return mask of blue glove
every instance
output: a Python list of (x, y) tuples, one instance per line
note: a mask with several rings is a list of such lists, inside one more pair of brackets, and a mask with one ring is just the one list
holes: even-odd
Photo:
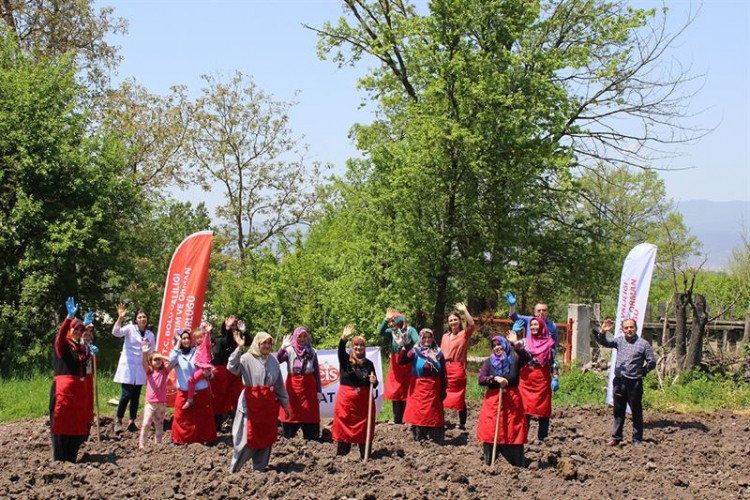
[(85, 327), (86, 326), (93, 324), (94, 316), (94, 311), (90, 311), (85, 314), (83, 322)]
[(517, 300), (515, 296), (514, 296), (512, 292), (506, 292), (505, 296), (508, 303), (511, 306), (515, 305)]
[(553, 377), (551, 383), (551, 388), (553, 392), (558, 390), (560, 386), (559, 381), (557, 377)]
[(72, 297), (68, 297), (68, 298), (65, 303), (65, 304), (67, 311), (67, 318), (71, 319), (75, 318), (75, 316), (78, 310), (78, 306), (75, 302), (74, 298)]
[(519, 320), (516, 320), (511, 329), (512, 330), (516, 332), (518, 332), (522, 331), (525, 327), (525, 321), (521, 319), (517, 319)]
[(92, 355), (97, 355), (99, 351), (99, 348), (95, 345), (91, 344), (90, 346), (89, 344), (89, 349)]

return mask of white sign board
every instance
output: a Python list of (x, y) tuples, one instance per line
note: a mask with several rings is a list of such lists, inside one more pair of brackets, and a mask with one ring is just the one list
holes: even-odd
[[(332, 418), (334, 410), (335, 398), (339, 388), (339, 373), (338, 350), (318, 350), (317, 352), (322, 390), (322, 396), (320, 399), (320, 413), (322, 418)], [(378, 413), (382, 411), (383, 401), (382, 389), (384, 384), (381, 356), (379, 347), (368, 347), (366, 350), (366, 358), (373, 362), (375, 369), (375, 373), (378, 380), (378, 387), (373, 390), (373, 398), (375, 399), (376, 409)], [(286, 362), (282, 364), (281, 370), (284, 378), (286, 380), (287, 371)]]

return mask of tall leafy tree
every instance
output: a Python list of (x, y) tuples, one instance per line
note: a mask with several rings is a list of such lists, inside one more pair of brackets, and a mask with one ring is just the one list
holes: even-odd
[[(487, 297), (519, 273), (531, 255), (558, 265), (572, 256), (553, 251), (550, 241), (562, 245), (585, 241), (586, 228), (566, 217), (571, 197), (576, 195), (573, 167), (593, 162), (614, 162), (645, 167), (649, 150), (656, 150), (660, 144), (684, 139), (690, 132), (680, 120), (681, 86), (690, 80), (686, 74), (655, 71), (673, 38), (663, 30), (663, 18), (654, 18), (655, 12), (631, 8), (624, 2), (585, 1), (461, 0), (432, 0), (423, 14), (412, 3), (399, 0), (344, 0), (345, 17), (317, 28), (321, 56), (332, 55), (337, 64), (356, 64), (365, 59), (376, 63), (359, 85), (377, 102), (379, 114), (374, 124), (354, 126), (355, 137), (371, 164), (370, 181), (385, 187), (371, 205), (383, 216), (392, 220), (389, 251), (392, 265), (402, 269), (403, 287), (417, 293), (416, 304), (431, 298), (434, 328), (441, 328), (444, 312), (454, 295)], [(641, 120), (625, 130), (615, 123), (627, 115)], [(426, 295), (416, 281), (429, 283)]]
[(0, 351), (15, 354), (7, 358), (0, 369), (4, 376), (16, 368), (29, 368), (40, 360), (46, 360), (51, 336), (60, 319), (61, 305), (65, 297), (73, 294), (88, 308), (101, 307), (110, 288), (110, 276), (128, 274), (131, 268), (123, 253), (129, 246), (131, 231), (141, 212), (140, 196), (130, 178), (123, 175), (122, 149), (120, 143), (105, 135), (88, 135), (85, 116), (79, 106), (80, 87), (73, 81), (76, 69), (71, 58), (31, 60), (20, 51), (14, 37), (1, 37), (0, 42), (0, 247), (4, 248), (0, 256)]

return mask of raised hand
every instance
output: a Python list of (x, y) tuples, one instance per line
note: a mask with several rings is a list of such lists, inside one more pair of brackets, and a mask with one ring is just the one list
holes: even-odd
[(520, 319), (515, 321), (511, 329), (515, 332), (519, 332), (523, 331), (525, 327), (525, 323), (524, 320)]
[(601, 327), (602, 331), (606, 333), (610, 332), (614, 326), (614, 322), (609, 318), (608, 318), (606, 319), (605, 319)]
[(506, 337), (507, 341), (513, 345), (515, 345), (518, 341), (518, 337), (515, 331), (513, 330), (507, 330), (509, 331), (506, 333)]
[(459, 302), (454, 305), (454, 307), (455, 309), (465, 314), (467, 313), (467, 308), (465, 304), (461, 302)]
[(237, 319), (234, 315), (229, 315), (225, 320), (224, 322), (225, 328), (230, 331), (237, 321)]
[(83, 322), (85, 326), (87, 326), (93, 324), (93, 319), (94, 321), (95, 313), (92, 311), (90, 311), (85, 314)]
[(240, 320), (237, 321), (238, 330), (242, 333), (244, 334), (246, 331), (246, 326), (244, 321)]
[(292, 338), (291, 334), (290, 334), (283, 336), (283, 340), (281, 345), (281, 349), (285, 350), (291, 346), (292, 344)]
[(67, 312), (67, 317), (71, 319), (75, 318), (75, 316), (78, 310), (78, 306), (75, 302), (75, 301), (74, 297), (68, 297), (65, 303), (66, 308)]
[(354, 324), (349, 324), (345, 326), (343, 330), (341, 339), (345, 341), (348, 341), (351, 336), (352, 336), (354, 328)]
[(514, 306), (516, 304), (517, 300), (515, 296), (512, 292), (508, 291), (505, 295), (507, 301), (510, 306)]
[(241, 348), (245, 346), (245, 340), (244, 336), (241, 332), (237, 331), (234, 331), (233, 334), (234, 339), (237, 345), (237, 346)]
[(127, 312), (127, 309), (124, 303), (120, 303), (117, 305), (118, 321), (122, 321), (125, 317)]

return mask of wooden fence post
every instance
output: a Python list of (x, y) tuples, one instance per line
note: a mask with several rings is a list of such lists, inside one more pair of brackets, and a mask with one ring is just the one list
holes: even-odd
[(582, 365), (587, 364), (590, 360), (590, 334), (591, 328), (589, 310), (588, 305), (582, 304), (569, 304), (568, 309), (568, 318), (572, 319), (573, 323), (571, 349), (571, 359), (576, 360)]

